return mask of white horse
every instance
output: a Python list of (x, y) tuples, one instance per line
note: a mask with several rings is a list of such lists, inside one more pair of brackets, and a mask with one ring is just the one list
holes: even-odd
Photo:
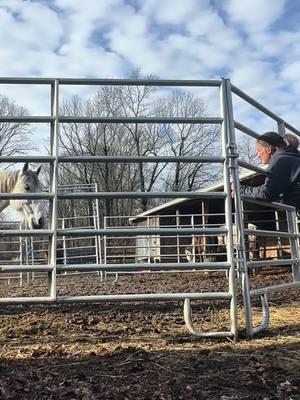
[[(22, 170), (18, 171), (4, 171), (0, 172), (0, 193), (35, 193), (42, 192), (42, 186), (38, 176), (42, 167), (40, 167), (35, 171), (28, 169), (28, 164), (27, 161), (24, 165)], [(0, 213), (9, 206), (18, 212), (22, 214), (22, 221), (25, 227), (31, 229), (41, 229), (45, 227), (46, 223), (46, 213), (43, 201), (41, 200), (19, 199), (21, 200), (0, 200)]]

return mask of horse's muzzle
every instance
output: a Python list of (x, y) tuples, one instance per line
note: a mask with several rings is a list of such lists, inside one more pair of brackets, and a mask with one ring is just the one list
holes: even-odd
[(45, 219), (42, 217), (40, 217), (37, 222), (36, 224), (34, 221), (32, 221), (33, 229), (41, 229), (45, 227)]

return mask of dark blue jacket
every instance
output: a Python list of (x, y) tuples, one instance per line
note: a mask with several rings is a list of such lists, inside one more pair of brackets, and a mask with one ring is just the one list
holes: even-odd
[(280, 149), (275, 152), (271, 158), (268, 170), (267, 171), (267, 176), (263, 185), (255, 187), (247, 186), (241, 186), (241, 194), (258, 199), (270, 201), (282, 201), (286, 204), (293, 205), (300, 211), (300, 156), (298, 151), (286, 149)]

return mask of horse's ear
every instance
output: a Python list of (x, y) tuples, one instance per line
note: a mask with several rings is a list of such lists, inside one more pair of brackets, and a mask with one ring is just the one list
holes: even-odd
[(26, 162), (23, 167), (22, 172), (22, 174), (26, 173), (26, 172), (28, 169), (28, 162)]
[(36, 173), (37, 177), (38, 176), (41, 170), (42, 166), (41, 165), (37, 168)]

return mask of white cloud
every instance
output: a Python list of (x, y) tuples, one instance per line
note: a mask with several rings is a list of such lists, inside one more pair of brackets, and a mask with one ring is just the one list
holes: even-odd
[[(285, 115), (294, 116), (290, 110), (299, 110), (298, 95), (300, 88), (300, 32), (296, 26), (292, 32), (281, 26), (280, 19), (286, 10), (285, 0), (227, 0), (223, 2), (204, 0), (187, 0), (183, 1), (165, 0), (84, 0), (56, 0), (46, 1), (1, 0), (0, 5), (0, 53), (1, 59), (0, 76), (87, 77), (109, 78), (123, 76), (136, 67), (140, 67), (142, 74), (154, 74), (162, 78), (179, 79), (214, 79), (226, 75), (232, 82), (269, 107)], [(48, 96), (45, 101), (41, 90), (27, 96), (24, 88), (14, 87), (9, 92), (13, 99), (33, 110), (44, 113), (44, 109), (48, 109)], [(242, 115), (252, 123), (253, 116), (245, 108)], [(82, 86), (78, 93), (86, 97), (90, 91)], [(76, 90), (71, 89), (65, 92), (72, 93)]]
[(152, 17), (157, 23), (162, 24), (168, 24), (173, 25), (184, 24), (188, 22), (195, 12), (197, 13), (207, 6), (210, 2), (203, 0), (187, 0), (183, 1), (163, 0), (165, 1), (157, 0), (149, 0), (145, 1), (140, 1), (142, 13)]
[(270, 108), (273, 106), (281, 104), (287, 100), (292, 100), (285, 97), (290, 96), (282, 90), (282, 83), (278, 78), (272, 67), (272, 63), (257, 61), (251, 61), (253, 62), (248, 62), (233, 68), (231, 78), (233, 83), (256, 100), (266, 105)]
[(300, 80), (300, 60), (297, 61), (288, 63), (288, 64), (284, 66), (282, 70), (282, 74), (281, 74), (283, 78), (289, 81), (296, 81)]
[(227, 13), (230, 19), (234, 22), (239, 24), (243, 30), (248, 31), (261, 31), (267, 29), (271, 25), (282, 15), (284, 10), (285, 0), (242, 0), (228, 0), (223, 2), (223, 6)]
[(63, 34), (63, 28), (57, 14), (45, 5), (37, 2), (9, 1), (3, 0), (0, 5), (1, 40), (8, 49), (15, 50), (20, 50), (28, 48), (37, 51), (44, 49), (50, 49), (54, 51), (61, 39)]
[(210, 44), (218, 49), (223, 50), (230, 51), (240, 46), (242, 41), (240, 39), (237, 30), (230, 27), (226, 26), (223, 20), (216, 10), (211, 8), (210, 6), (205, 9), (201, 10), (201, 12), (196, 13), (191, 17), (186, 25), (187, 31), (198, 40), (203, 40), (204, 37)]

